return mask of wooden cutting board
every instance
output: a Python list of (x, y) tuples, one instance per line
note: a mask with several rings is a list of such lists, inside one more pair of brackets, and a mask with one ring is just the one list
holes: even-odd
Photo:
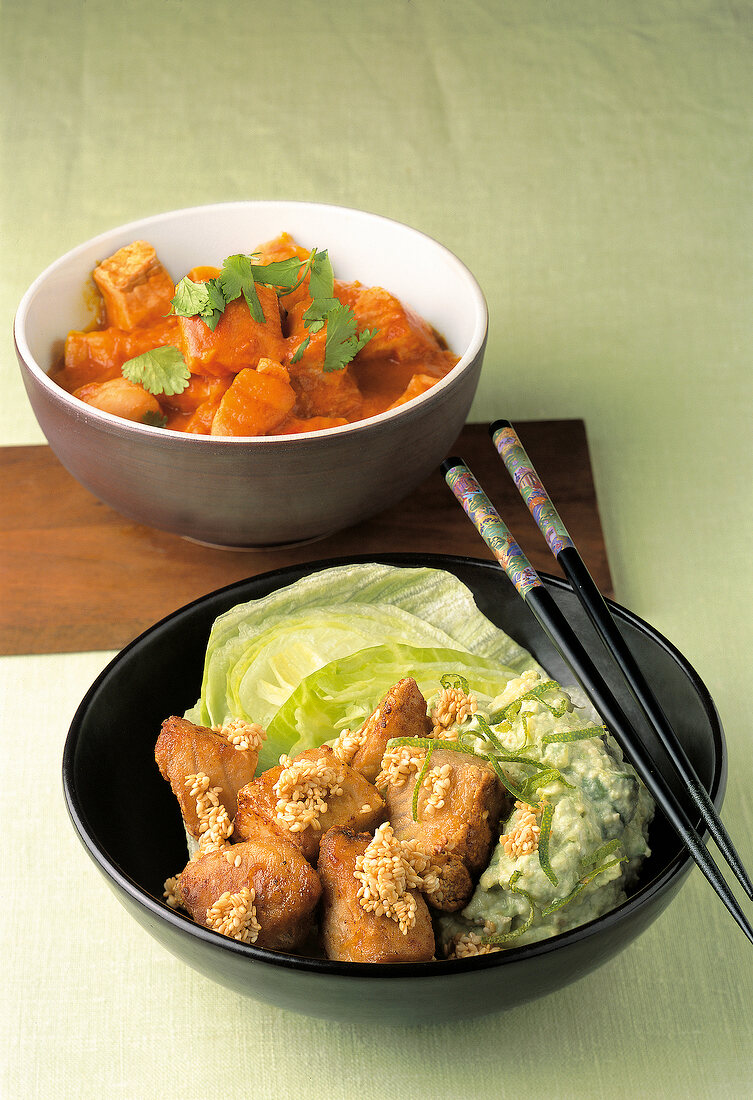
[[(356, 554), (400, 552), (446, 553), (491, 559), (492, 555), (463, 512), (437, 470), (415, 492), (389, 512), (325, 539), (293, 548), (270, 551), (225, 551), (206, 548), (169, 534), (132, 523), (92, 496), (69, 475), (46, 446), (0, 448), (0, 655), (120, 649), (148, 626), (186, 603), (226, 584), (291, 564)], [(521, 439), (603, 594), (613, 594), (597, 505), (584, 425), (581, 420), (516, 422)], [(491, 444), (485, 425), (467, 425), (451, 451), (467, 461), (536, 568), (557, 575), (560, 571)]]

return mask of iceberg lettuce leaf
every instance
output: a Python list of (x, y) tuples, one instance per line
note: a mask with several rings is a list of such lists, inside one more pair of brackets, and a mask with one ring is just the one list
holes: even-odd
[[(321, 668), (348, 655), (385, 644), (472, 653), (520, 673), (528, 668), (538, 667), (532, 657), (477, 609), (471, 592), (455, 575), (440, 569), (391, 566), (373, 563), (355, 563), (318, 571), (260, 598), (237, 605), (215, 620), (208, 641), (200, 700), (185, 716), (202, 725), (219, 725), (231, 716), (242, 717), (268, 727), (301, 682)], [(278, 761), (265, 751), (260, 766), (267, 767)], [(414, 673), (401, 667), (392, 681)], [(283, 750), (290, 748), (288, 730)]]
[[(399, 680), (408, 676), (414, 678), (425, 699), (429, 700), (441, 690), (440, 679), (444, 674), (460, 674), (467, 680), (472, 694), (490, 700), (503, 691), (508, 682), (517, 675), (516, 671), (493, 660), (456, 649), (417, 647), (389, 641), (383, 645), (366, 648), (331, 662), (305, 678), (278, 711), (267, 729), (267, 740), (264, 750), (265, 757), (276, 762), (281, 752), (296, 754), (335, 738), (346, 728), (357, 729), (376, 708), (387, 691)], [(262, 761), (261, 767), (272, 766)]]

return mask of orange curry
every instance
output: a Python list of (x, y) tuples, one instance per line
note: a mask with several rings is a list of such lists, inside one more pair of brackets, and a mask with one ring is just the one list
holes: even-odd
[[(256, 287), (265, 322), (255, 321), (242, 295), (227, 305), (213, 331), (199, 316), (178, 316), (170, 311), (176, 287), (150, 244), (137, 240), (98, 265), (92, 275), (101, 297), (100, 323), (92, 331), (71, 331), (66, 338), (64, 363), (51, 374), (54, 380), (77, 398), (97, 408), (134, 421), (199, 435), (234, 436), (291, 434), (345, 425), (397, 406), (426, 391), (458, 362), (431, 326), (384, 289), (334, 280), (334, 296), (353, 311), (358, 332), (377, 330), (345, 367), (324, 372), (326, 325), (311, 336), (302, 354), (294, 358), (306, 332), (303, 314), (311, 304), (308, 275), (293, 292), (283, 293), (263, 283)], [(179, 350), (191, 375), (180, 393), (153, 393), (122, 375), (125, 362), (167, 344)], [(286, 233), (254, 250), (254, 263), (266, 264), (295, 257), (304, 261), (310, 254)], [(189, 271), (189, 278), (199, 283), (218, 278), (218, 268), (202, 267)]]

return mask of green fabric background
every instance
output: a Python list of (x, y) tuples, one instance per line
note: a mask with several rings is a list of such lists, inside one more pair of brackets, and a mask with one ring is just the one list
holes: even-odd
[[(724, 817), (752, 868), (751, 653), (753, 254), (753, 4), (739, 0), (478, 0), (384, 0), (380, 3), (156, 0), (2, 0), (0, 8), (0, 142), (2, 443), (42, 443), (18, 376), (10, 332), (15, 305), (31, 279), (62, 252), (110, 226), (172, 207), (243, 198), (299, 198), (358, 206), (408, 222), (443, 241), (475, 271), (489, 300), (492, 330), (472, 420), (582, 417), (586, 422), (617, 598), (663, 631), (694, 663), (717, 702), (728, 737), (731, 766)], [(31, 827), (18, 817), (8, 781), (1, 789), (13, 821), (4, 866), (1, 1094), (12, 1098), (189, 1095), (283, 1097), (507, 1097), (542, 1092), (551, 1097), (746, 1097), (753, 1091), (753, 953), (696, 870), (670, 910), (625, 954), (570, 989), (506, 1016), (416, 1032), (329, 1026), (242, 1001), (182, 967), (130, 922), (101, 883), (67, 826), (59, 786), (59, 755), (71, 714), (107, 654), (1, 660), (7, 774), (30, 811)]]

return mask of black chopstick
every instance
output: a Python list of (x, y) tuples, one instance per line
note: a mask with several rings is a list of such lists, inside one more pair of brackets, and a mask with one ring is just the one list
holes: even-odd
[(707, 850), (680, 802), (633, 730), (630, 722), (547, 589), (469, 469), (460, 458), (450, 457), (443, 462), (441, 468), (447, 483), (525, 602), (589, 696), (608, 728), (631, 758), (634, 767), (695, 861), (750, 942), (753, 943), (753, 930), (725, 880)]
[(648, 684), (615, 622), (608, 607), (535, 470), (510, 421), (498, 420), (489, 426), (490, 435), (508, 471), (589, 618), (618, 665), (636, 700), (656, 732), (692, 800), (723, 856), (749, 898), (753, 899), (753, 884), (707, 792), (694, 769), (655, 695)]

